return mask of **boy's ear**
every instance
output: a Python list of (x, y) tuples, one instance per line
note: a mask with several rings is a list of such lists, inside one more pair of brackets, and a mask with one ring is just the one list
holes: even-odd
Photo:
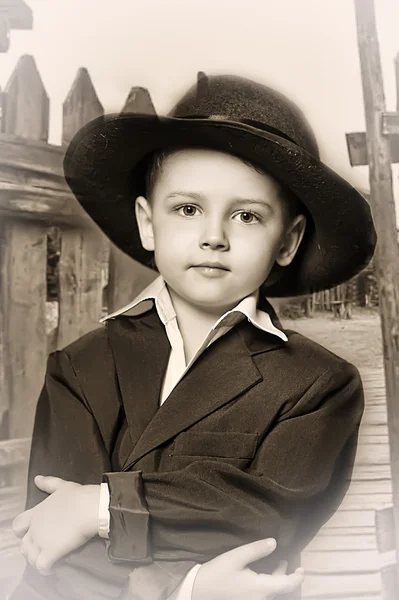
[(305, 231), (306, 223), (306, 216), (301, 214), (296, 216), (289, 226), (284, 236), (284, 241), (280, 248), (275, 261), (281, 266), (288, 266), (293, 260), (301, 242)]
[(142, 196), (138, 196), (135, 202), (135, 211), (141, 242), (144, 249), (148, 251), (154, 251), (154, 239), (152, 221), (152, 209), (150, 204), (146, 198)]

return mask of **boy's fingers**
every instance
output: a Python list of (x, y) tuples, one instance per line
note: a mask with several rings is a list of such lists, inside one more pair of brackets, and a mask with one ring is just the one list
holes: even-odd
[(12, 527), (13, 531), (17, 537), (22, 538), (26, 534), (28, 530), (30, 525), (31, 515), (31, 510), (27, 510), (20, 514), (13, 520)]
[(28, 559), (28, 556), (31, 551), (33, 547), (33, 545), (30, 537), (29, 532), (22, 538), (20, 545), (20, 550), (24, 557)]
[(276, 568), (272, 573), (272, 575), (285, 575), (287, 571), (288, 566), (288, 562), (285, 560), (281, 560)]
[(51, 575), (52, 571), (52, 566), (54, 565), (55, 561), (55, 560), (48, 559), (42, 552), (38, 557), (36, 561), (36, 569), (43, 575)]
[(35, 567), (37, 559), (40, 554), (40, 550), (39, 547), (32, 543), (26, 557), (31, 566)]
[(270, 591), (271, 586), (274, 593), (277, 594), (285, 594), (291, 592), (295, 590), (300, 586), (303, 581), (304, 576), (303, 575), (304, 571), (300, 568), (293, 573), (289, 575), (259, 575), (259, 581), (261, 585), (265, 587), (265, 590)]
[(229, 566), (237, 569), (244, 568), (251, 563), (269, 555), (276, 549), (276, 539), (271, 538), (260, 540), (238, 547), (223, 554), (223, 560), (228, 561)]
[(54, 493), (64, 482), (64, 480), (60, 478), (51, 476), (45, 476), (37, 475), (34, 479), (35, 485), (41, 490), (49, 494)]
[(287, 577), (287, 581), (285, 584), (283, 593), (288, 593), (293, 591), (299, 587), (302, 583), (304, 578), (304, 574), (303, 569), (298, 569), (293, 573), (288, 576)]

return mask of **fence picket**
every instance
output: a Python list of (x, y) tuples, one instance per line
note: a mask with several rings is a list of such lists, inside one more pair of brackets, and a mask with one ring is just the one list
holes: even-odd
[[(3, 324), (2, 338), (6, 345), (5, 366), (5, 375), (7, 379), (9, 420), (8, 425), (8, 437), (30, 437), (32, 430), (34, 413), (38, 394), (42, 383), (46, 361), (47, 348), (45, 328), (46, 276), (46, 225), (6, 218), (2, 222), (2, 233), (4, 248), (2, 255), (1, 282), (1, 310), (7, 310), (7, 314), (0, 319)], [(35, 140), (47, 141), (49, 113), (49, 101), (34, 60), (31, 56), (24, 56), (19, 61), (7, 84), (2, 98), (3, 102), (2, 132)]]
[[(109, 279), (107, 291), (107, 296), (108, 308), (110, 312), (116, 310), (129, 302), (147, 285), (156, 277), (156, 272), (143, 266), (130, 258), (118, 249), (115, 245), (111, 245), (111, 249), (109, 271)], [(125, 113), (129, 112), (145, 114), (156, 114), (155, 108), (148, 90), (141, 87), (132, 87), (129, 93), (121, 112)]]
[[(103, 290), (106, 275), (108, 271), (109, 242), (99, 229), (92, 224), (77, 228), (66, 228), (62, 229), (60, 256), (58, 271), (59, 277), (59, 320), (57, 344), (60, 349), (85, 333), (99, 326), (99, 320), (102, 316)], [(89, 75), (86, 69), (80, 68), (63, 105), (63, 142), (66, 143), (71, 140), (76, 131), (88, 121), (103, 114), (103, 108), (99, 100)], [(69, 202), (78, 202), (71, 197)]]

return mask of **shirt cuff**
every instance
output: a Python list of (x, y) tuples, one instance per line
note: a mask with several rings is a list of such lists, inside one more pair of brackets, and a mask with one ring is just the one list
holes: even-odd
[(109, 511), (110, 495), (108, 485), (107, 483), (101, 483), (100, 490), (99, 512), (98, 515), (98, 532), (99, 536), (105, 539), (109, 539), (109, 534), (110, 518)]
[(192, 596), (193, 588), (195, 579), (201, 564), (197, 564), (189, 571), (179, 586), (167, 600), (191, 600)]

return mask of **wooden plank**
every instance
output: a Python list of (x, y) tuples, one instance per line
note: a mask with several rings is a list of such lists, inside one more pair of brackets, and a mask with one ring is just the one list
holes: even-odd
[(391, 134), (398, 135), (399, 133), (399, 114), (396, 112), (385, 112), (382, 116), (382, 133), (385, 135), (393, 135)]
[(61, 348), (88, 332), (100, 326), (99, 321), (102, 315), (104, 276), (103, 271), (108, 257), (107, 248), (100, 233), (96, 231), (68, 229), (62, 232), (60, 261), (58, 266), (60, 298), (57, 346)]
[(360, 427), (359, 435), (359, 439), (366, 439), (370, 436), (388, 436), (388, 428), (387, 424), (374, 425), (370, 425), (362, 423)]
[[(103, 313), (103, 289), (105, 285), (105, 278), (108, 272), (109, 248), (109, 241), (94, 224), (91, 228), (63, 229), (61, 240), (61, 253), (58, 267), (59, 281), (59, 320), (57, 344), (60, 349), (89, 331), (99, 326), (99, 321)], [(89, 120), (103, 114), (103, 110), (86, 69), (80, 69), (63, 105), (63, 142), (67, 143), (80, 128)]]
[(376, 542), (376, 538), (374, 533), (359, 535), (350, 535), (346, 533), (342, 535), (330, 534), (332, 535), (316, 535), (303, 552), (302, 557), (307, 553), (318, 552), (323, 552), (338, 551), (342, 550), (346, 551), (353, 550), (376, 550), (377, 546)]
[(339, 574), (350, 573), (362, 574), (379, 573), (380, 567), (380, 560), (378, 550), (361, 550), (357, 548), (353, 551), (345, 551), (315, 552), (302, 555), (301, 564), (304, 567), (307, 574), (322, 574), (331, 575), (335, 573)]
[(37, 140), (48, 141), (48, 127), (49, 99), (38, 71), (33, 57), (29, 55), (24, 55), (19, 60), (5, 88), (3, 96), (2, 132)]
[(302, 587), (303, 598), (310, 598), (319, 600), (321, 598), (341, 598), (347, 600), (350, 595), (356, 595), (363, 600), (366, 596), (379, 593), (381, 586), (379, 574), (373, 573), (372, 574), (348, 575), (349, 574), (339, 575), (316, 575), (309, 577), (305, 577)]
[(366, 494), (362, 495), (358, 494), (347, 494), (344, 499), (340, 506), (340, 509), (351, 510), (367, 510), (376, 508), (382, 505), (387, 505), (392, 503), (392, 493), (378, 493), (377, 489), (375, 494)]
[(9, 23), (11, 29), (29, 30), (33, 28), (33, 16), (32, 9), (26, 4), (24, 0), (0, 0), (0, 17), (6, 18)]
[(23, 438), (19, 439), (4, 440), (0, 441), (0, 467), (8, 467), (28, 462), (31, 443), (31, 438)]
[(395, 549), (395, 537), (394, 533), (395, 529), (394, 524), (394, 514), (392, 506), (387, 506), (384, 508), (376, 511), (375, 515), (376, 533), (376, 539), (378, 548), (381, 553)]
[(0, 12), (0, 53), (4, 53), (9, 50), (10, 42), (10, 29), (9, 22)]
[(359, 444), (357, 448), (356, 457), (356, 462), (358, 465), (363, 464), (373, 465), (382, 464), (390, 464), (390, 454), (389, 445), (375, 444)]
[[(369, 164), (368, 154), (367, 149), (366, 136), (365, 132), (354, 132), (346, 134), (346, 139), (348, 152), (351, 166), (364, 166)], [(393, 163), (399, 163), (399, 141), (396, 135), (388, 138), (392, 162)]]
[(332, 528), (328, 523), (323, 526), (317, 535), (320, 536), (361, 536), (370, 535), (375, 536), (375, 528), (374, 523), (371, 523), (367, 526), (361, 527), (352, 527), (347, 525), (342, 527), (337, 526)]
[(390, 465), (367, 465), (359, 464), (359, 465), (355, 463), (353, 471), (351, 480), (356, 481), (377, 481), (389, 479), (391, 478), (391, 469)]
[(389, 440), (388, 435), (381, 435), (375, 434), (377, 435), (369, 434), (362, 434), (364, 435), (359, 435), (359, 445), (385, 445), (389, 448)]
[(30, 223), (9, 222), (6, 237), (6, 254), (3, 258), (8, 267), (4, 272), (4, 284), (3, 293), (7, 295), (7, 364), (10, 381), (9, 422), (9, 437), (15, 438), (30, 437), (32, 433), (33, 421), (37, 398), (43, 381), (47, 354), (47, 347), (45, 326), (46, 278), (46, 231), (39, 227)]
[(368, 164), (369, 161), (368, 156), (366, 140), (366, 136), (365, 132), (352, 132), (346, 134), (346, 138), (347, 148), (351, 166), (369, 165)]
[[(393, 191), (391, 162), (392, 158), (389, 139), (382, 134), (381, 127), (382, 116), (386, 112), (383, 80), (374, 5), (374, 0), (355, 0), (357, 30), (364, 102), (369, 163), (370, 199), (378, 240), (373, 262), (378, 283), (379, 301), (381, 319), (388, 420), (395, 520), (395, 531), (396, 547), (399, 547), (399, 406), (398, 400), (399, 395), (399, 250), (396, 223), (395, 201)], [(397, 593), (399, 590), (399, 563), (397, 569)]]
[(16, 183), (20, 182), (20, 171), (24, 172), (29, 175), (33, 175), (39, 178), (44, 174), (43, 181), (51, 177), (52, 187), (59, 186), (60, 189), (69, 189), (63, 177), (63, 171), (62, 162), (65, 151), (64, 147), (46, 143), (43, 139), (36, 140), (23, 137), (23, 132), (19, 134), (6, 133), (2, 130), (0, 136), (0, 167), (2, 175), (1, 180), (7, 172), (7, 180)]
[[(145, 267), (122, 252), (115, 245), (111, 245), (111, 250), (109, 270), (109, 279), (107, 289), (107, 296), (108, 312), (112, 312), (127, 304), (155, 278), (158, 274), (153, 270)], [(133, 87), (130, 91), (121, 112), (125, 113), (129, 112), (145, 114), (156, 114), (155, 108), (148, 90), (141, 87)]]
[(24, 510), (25, 500), (25, 486), (14, 486), (12, 487), (4, 488), (0, 489), (0, 523), (10, 522), (15, 516)]
[(4, 182), (0, 182), (0, 211), (2, 218), (11, 217), (32, 221), (37, 221), (38, 225), (61, 225), (72, 226), (91, 227), (92, 223), (87, 214), (81, 207), (74, 202), (71, 202), (71, 196), (69, 192), (53, 190), (47, 188), (31, 186), (27, 185), (23, 187), (19, 185), (17, 186)]
[(63, 144), (69, 143), (77, 131), (85, 124), (95, 118), (104, 114), (104, 110), (95, 90), (89, 74), (86, 68), (79, 68), (77, 74), (69, 92), (63, 104)]
[(374, 510), (370, 509), (371, 510), (338, 510), (327, 522), (324, 526), (333, 527), (374, 527), (375, 518), (374, 514)]
[[(2, 337), (7, 341), (5, 361), (8, 380), (9, 406), (9, 417), (8, 436), (12, 438), (31, 437), (36, 402), (43, 379), (47, 353), (47, 344), (45, 330), (46, 276), (47, 257), (46, 230), (43, 226), (30, 223), (7, 220), (4, 224), (4, 235), (0, 289), (0, 305), (6, 316), (6, 325)], [(48, 124), (48, 98), (32, 57), (25, 56), (20, 59), (5, 88), (4, 101), (4, 112), (1, 125), (4, 132), (41, 141), (47, 140)], [(21, 482), (26, 476), (20, 472)]]
[(365, 495), (373, 495), (376, 493), (381, 493), (388, 494), (391, 498), (392, 492), (392, 483), (390, 479), (375, 481), (357, 481), (355, 480), (351, 482), (348, 490), (346, 495), (354, 495), (358, 494)]
[(2, 133), (0, 137), (0, 211), (6, 215), (64, 223), (74, 225), (91, 224), (91, 220), (72, 194), (64, 178), (62, 163), (66, 148), (47, 144), (37, 141)]
[(0, 391), (0, 426), (3, 436), (7, 435), (8, 423), (8, 415), (10, 406), (11, 390), (12, 388), (9, 367), (8, 324), (8, 296), (6, 292), (6, 288), (9, 275), (9, 255), (7, 251), (7, 237), (6, 223), (0, 221)]
[(388, 420), (387, 415), (387, 411), (385, 406), (372, 406), (368, 407), (364, 414), (362, 420), (364, 424), (369, 425), (383, 425), (387, 424)]

